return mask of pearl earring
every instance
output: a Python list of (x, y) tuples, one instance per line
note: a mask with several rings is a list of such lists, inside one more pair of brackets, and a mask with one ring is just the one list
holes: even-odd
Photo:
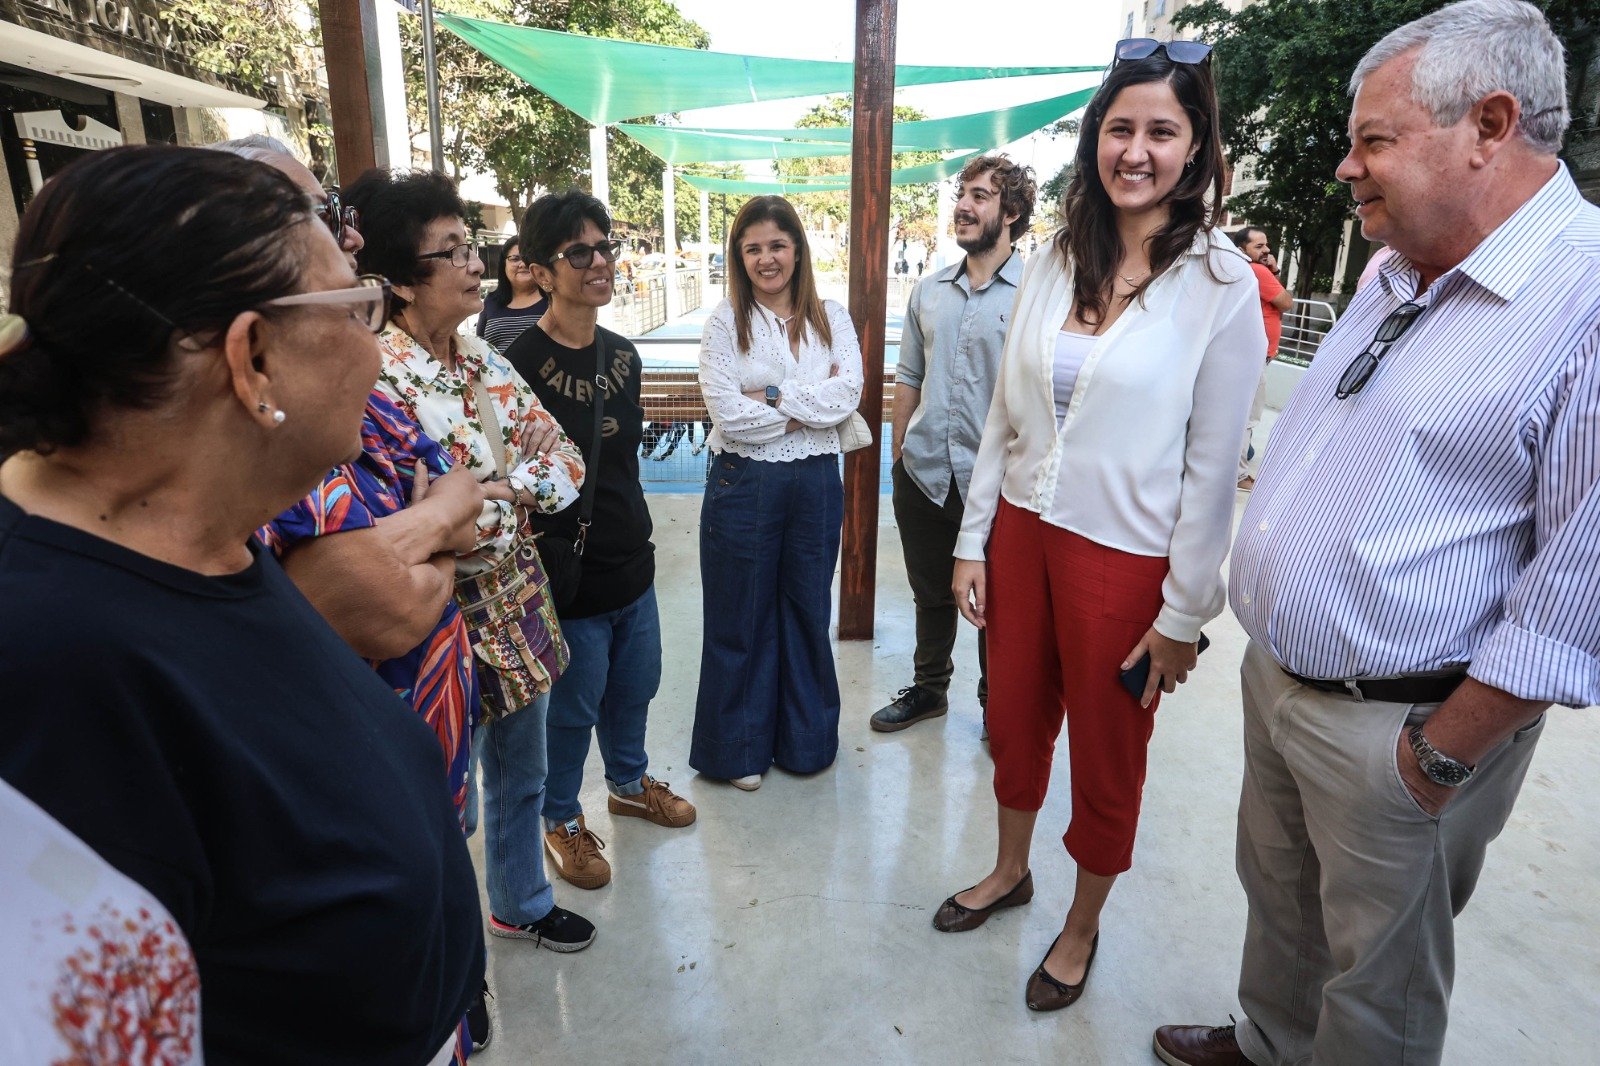
[(286, 413), (280, 409), (273, 412), (272, 419), (275, 425), (282, 425), (286, 419)]

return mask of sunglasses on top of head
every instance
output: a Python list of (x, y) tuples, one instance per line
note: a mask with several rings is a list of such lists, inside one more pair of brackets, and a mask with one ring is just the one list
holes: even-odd
[(1211, 45), (1197, 41), (1171, 41), (1163, 42), (1150, 38), (1130, 38), (1118, 42), (1115, 48), (1113, 66), (1120, 62), (1145, 59), (1159, 52), (1175, 63), (1195, 65), (1207, 62), (1212, 52)]
[(338, 188), (328, 189), (326, 201), (314, 205), (313, 213), (330, 229), (335, 240), (342, 245), (346, 228), (359, 231), (360, 212), (354, 207), (343, 206)]

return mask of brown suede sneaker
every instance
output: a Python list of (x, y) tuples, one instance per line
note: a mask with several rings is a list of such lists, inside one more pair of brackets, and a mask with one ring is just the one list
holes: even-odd
[(597, 836), (586, 828), (583, 815), (579, 815), (574, 819), (544, 834), (545, 849), (560, 877), (575, 887), (586, 889), (598, 889), (611, 881), (611, 867), (599, 852), (605, 845)]
[(608, 795), (608, 810), (615, 816), (638, 817), (667, 828), (685, 827), (693, 823), (697, 815), (696, 808), (689, 802), (671, 791), (668, 784), (646, 774), (643, 778), (644, 789), (642, 793), (630, 796)]

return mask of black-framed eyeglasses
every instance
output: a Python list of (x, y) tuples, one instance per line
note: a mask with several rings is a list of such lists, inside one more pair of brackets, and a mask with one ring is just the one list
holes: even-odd
[(339, 190), (336, 188), (327, 190), (327, 201), (316, 204), (313, 210), (315, 215), (327, 225), (337, 243), (343, 244), (346, 228), (359, 231), (360, 214), (356, 208), (343, 205)]
[(453, 267), (464, 268), (473, 260), (480, 260), (479, 251), (475, 244), (463, 243), (446, 250), (417, 255), (418, 260), (432, 260), (437, 259), (448, 260)]
[(1409, 300), (1395, 309), (1380, 324), (1371, 343), (1349, 364), (1339, 380), (1335, 396), (1342, 401), (1361, 391), (1377, 370), (1381, 361), (1392, 346), (1398, 342), (1427, 307)]
[(329, 305), (346, 303), (357, 304), (360, 308), (356, 313), (361, 316), (364, 325), (373, 333), (381, 333), (390, 318), (392, 299), (392, 289), (388, 279), (380, 275), (369, 274), (359, 276), (357, 286), (344, 289), (296, 294), (267, 301), (263, 306)]
[(1212, 47), (1206, 42), (1179, 40), (1162, 42), (1152, 38), (1130, 38), (1118, 42), (1115, 48), (1113, 64), (1147, 58), (1159, 51), (1173, 62), (1194, 65), (1206, 62), (1211, 55)]
[(505, 263), (513, 265), (523, 265), (527, 261), (519, 254), (514, 252), (505, 256)]
[(609, 239), (593, 245), (574, 245), (552, 256), (549, 264), (553, 266), (557, 260), (564, 260), (577, 271), (589, 269), (596, 253), (608, 263), (615, 263), (623, 246), (622, 240)]

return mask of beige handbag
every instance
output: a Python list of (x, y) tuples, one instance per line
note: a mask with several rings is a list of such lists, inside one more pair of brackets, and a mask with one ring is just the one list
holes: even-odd
[(864, 417), (858, 411), (852, 413), (849, 418), (835, 427), (842, 452), (847, 453), (867, 447), (873, 443), (871, 428)]

